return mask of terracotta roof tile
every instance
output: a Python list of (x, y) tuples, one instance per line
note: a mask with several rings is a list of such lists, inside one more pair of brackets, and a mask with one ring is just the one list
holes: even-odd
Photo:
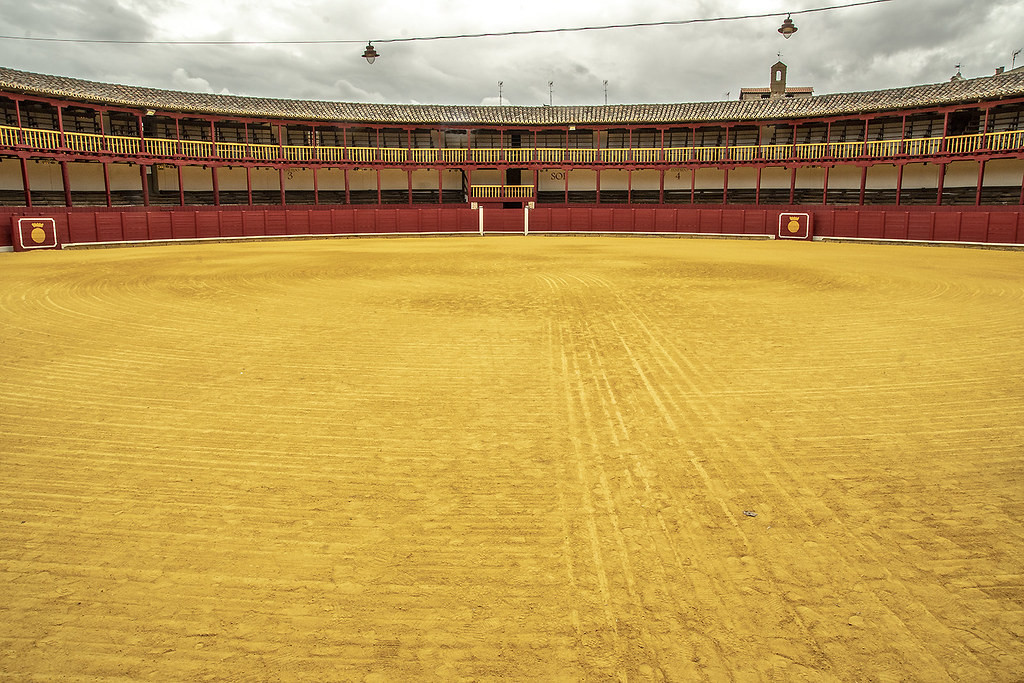
[(95, 82), (79, 79), (31, 73), (0, 67), (0, 90), (139, 109), (241, 117), (382, 124), (551, 125), (698, 123), (702, 122), (770, 120), (845, 115), (934, 106), (1024, 96), (1024, 68), (988, 77), (895, 89), (822, 95), (805, 98), (782, 98), (739, 101), (591, 106), (544, 106), (540, 107), (379, 104), (263, 98), (175, 91)]

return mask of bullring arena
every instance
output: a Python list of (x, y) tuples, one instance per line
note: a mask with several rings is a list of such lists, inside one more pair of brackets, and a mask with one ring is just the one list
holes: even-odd
[(1024, 671), (1024, 276), (1024, 67), (896, 89), (819, 95), (786, 85), (786, 65), (778, 61), (769, 87), (742, 101), (533, 107), (344, 103), (178, 92), (0, 68), (0, 252), (0, 288), (0, 678), (9, 680), (113, 680), (1020, 681)]
[(1024, 665), (1021, 482), (1024, 283), (1020, 252), (808, 242), (529, 236), (465, 236), (441, 239), (311, 240), (6, 254), (0, 268), (3, 538), (0, 544), (0, 671), (10, 680), (146, 679), (151, 680), (1018, 680)]

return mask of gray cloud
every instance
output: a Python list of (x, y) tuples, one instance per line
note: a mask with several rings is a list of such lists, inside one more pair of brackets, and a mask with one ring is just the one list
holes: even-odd
[(818, 1), (742, 0), (628, 3), (524, 0), (503, 5), (500, 12), (472, 0), (439, 0), (414, 4), (397, 0), (296, 0), (292, 2), (237, 0), (75, 0), (0, 0), (5, 35), (130, 40), (274, 40), (349, 39), (357, 42), (339, 45), (139, 46), (0, 41), (0, 63), (13, 68), (129, 84), (283, 98), (475, 104), (497, 99), (497, 81), (503, 81), (505, 102), (535, 106), (548, 103), (548, 81), (554, 81), (554, 104), (599, 104), (604, 100), (602, 81), (608, 80), (609, 103), (714, 100), (738, 96), (739, 87), (767, 85), (769, 68), (781, 51), (792, 85), (810, 85), (819, 93), (898, 87), (947, 80), (960, 62), (965, 77), (989, 75), (999, 66), (1010, 66), (1010, 53), (1023, 46), (1024, 0), (927, 0), (901, 0), (864, 7), (793, 16), (800, 30), (789, 42), (777, 35), (778, 20), (764, 19), (697, 25), (513, 37), (376, 44), (381, 57), (372, 67), (359, 58), (366, 40), (412, 36), (636, 22), (792, 10), (825, 4)]

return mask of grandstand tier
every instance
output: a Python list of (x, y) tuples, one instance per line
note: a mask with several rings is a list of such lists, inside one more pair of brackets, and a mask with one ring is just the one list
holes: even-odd
[[(811, 216), (815, 235), (827, 237), (1024, 244), (1024, 67), (982, 78), (879, 91), (722, 102), (588, 106), (499, 106), (389, 105), (255, 98), (124, 86), (0, 69), (0, 248), (22, 248), (19, 219), (53, 219), (58, 244), (175, 239), (398, 232), (522, 231), (752, 234), (777, 235), (779, 215), (797, 212)], [(164, 223), (185, 227), (164, 231)]]

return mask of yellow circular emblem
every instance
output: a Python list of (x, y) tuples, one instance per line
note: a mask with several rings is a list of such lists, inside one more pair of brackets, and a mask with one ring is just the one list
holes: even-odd
[(798, 219), (792, 216), (789, 221), (787, 228), (788, 228), (789, 232), (794, 234), (800, 231), (800, 225)]
[(44, 242), (47, 236), (46, 231), (42, 228), (37, 227), (32, 230), (31, 234), (31, 238), (36, 244), (40, 244)]

